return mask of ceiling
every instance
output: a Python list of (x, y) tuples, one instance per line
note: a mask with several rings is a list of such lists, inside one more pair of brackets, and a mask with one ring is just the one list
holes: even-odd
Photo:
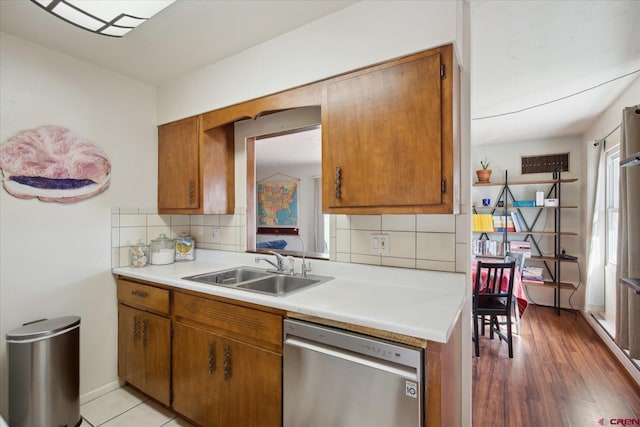
[(316, 0), (277, 1), (269, 0), (178, 0), (121, 38), (101, 36), (71, 25), (48, 13), (29, 0), (0, 0), (0, 30), (148, 83), (158, 85), (180, 75), (204, 67), (269, 40), (356, 3), (356, 1)]
[[(607, 84), (603, 83), (640, 69), (640, 38), (637, 33), (637, 24), (640, 20), (640, 1), (503, 1), (471, 0), (471, 88), (472, 145), (538, 140), (582, 134), (589, 125), (640, 73), (636, 73)], [(157, 86), (182, 74), (198, 69), (252, 47), (351, 5), (356, 1), (267, 1), (179, 0), (122, 38), (113, 38), (96, 35), (65, 23), (26, 0), (0, 0), (0, 30)], [(585, 92), (558, 102), (553, 101), (581, 91)], [(503, 115), (518, 110), (524, 112)]]
[[(640, 1), (471, 1), (471, 43), (472, 145), (538, 140), (583, 134), (588, 127), (640, 74), (640, 38), (638, 34), (640, 19)], [(591, 90), (586, 90), (634, 71), (637, 73)], [(490, 118), (482, 118), (525, 109), (519, 113)], [(586, 92), (555, 102), (551, 102), (581, 91)], [(527, 109), (540, 104), (547, 105)]]
[(289, 165), (304, 166), (312, 169), (311, 170), (319, 169), (322, 157), (321, 150), (321, 129), (319, 126), (312, 129), (282, 135), (259, 139), (256, 140), (255, 148), (256, 168), (258, 169), (262, 166), (269, 165), (269, 169), (276, 167), (285, 167)]

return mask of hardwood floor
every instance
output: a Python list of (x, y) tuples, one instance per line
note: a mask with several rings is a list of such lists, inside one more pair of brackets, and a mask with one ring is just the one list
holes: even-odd
[[(479, 427), (489, 426), (498, 427), (530, 426), (535, 427), (599, 426), (601, 418), (604, 425), (640, 425), (640, 389), (606, 347), (581, 314), (564, 311), (558, 317), (551, 308), (530, 304), (522, 319), (520, 336), (514, 335), (514, 358), (509, 360), (507, 344), (495, 338), (489, 341), (489, 334), (480, 337), (480, 357), (473, 359), (473, 425)], [(626, 418), (628, 424), (615, 421)]]

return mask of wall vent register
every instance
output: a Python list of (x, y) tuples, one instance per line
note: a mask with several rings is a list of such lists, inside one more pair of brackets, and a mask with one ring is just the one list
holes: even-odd
[(555, 172), (564, 172), (569, 171), (569, 153), (559, 153), (561, 154), (556, 154), (536, 156), (523, 156), (521, 159), (521, 173), (524, 174), (538, 173)]

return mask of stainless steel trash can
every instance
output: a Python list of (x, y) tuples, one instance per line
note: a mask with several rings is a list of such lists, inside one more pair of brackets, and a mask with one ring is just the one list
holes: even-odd
[(34, 321), (7, 333), (9, 376), (9, 425), (13, 427), (56, 427), (60, 426), (75, 427), (82, 423), (79, 401), (79, 348), (80, 316), (68, 316), (59, 318)]

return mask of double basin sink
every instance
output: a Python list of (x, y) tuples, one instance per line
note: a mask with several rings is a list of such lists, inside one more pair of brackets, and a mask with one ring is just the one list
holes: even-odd
[(211, 285), (223, 286), (275, 296), (284, 296), (293, 292), (326, 282), (333, 279), (332, 277), (309, 275), (302, 277), (283, 274), (268, 271), (256, 268), (243, 266), (236, 268), (184, 277), (183, 279)]

